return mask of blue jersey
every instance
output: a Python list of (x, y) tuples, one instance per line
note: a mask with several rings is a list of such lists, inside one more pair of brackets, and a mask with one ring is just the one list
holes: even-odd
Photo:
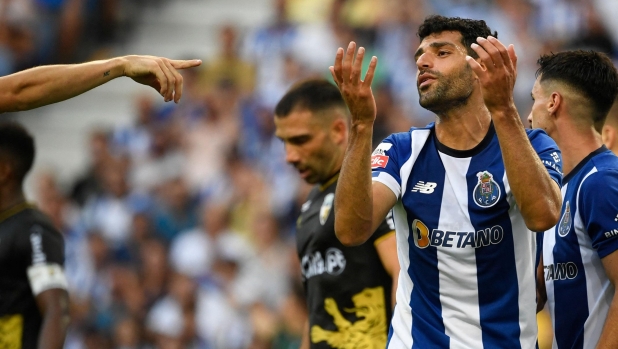
[[(396, 230), (398, 253), (401, 269), (389, 339), (387, 349), (414, 348), (534, 348), (537, 336), (535, 272), (534, 268), (536, 247), (535, 234), (528, 230), (513, 197), (506, 174), (499, 143), (493, 125), (479, 145), (468, 151), (453, 150), (439, 143), (436, 137), (434, 123), (426, 127), (391, 135), (378, 146), (372, 155), (373, 180), (382, 183), (391, 189), (398, 199), (393, 209)], [(528, 131), (529, 139), (553, 179), (560, 185), (561, 171), (560, 152), (554, 141), (541, 130)], [(534, 179), (530, 179), (530, 190), (535, 190)]]
[(545, 232), (543, 243), (543, 256), (544, 272), (549, 308), (554, 330), (553, 348), (568, 349), (595, 348), (600, 337), (614, 293), (614, 289), (605, 272), (601, 259), (618, 249), (618, 158), (605, 147), (601, 147), (586, 158), (564, 178), (564, 185), (562, 189), (563, 203), (560, 221), (555, 227)]

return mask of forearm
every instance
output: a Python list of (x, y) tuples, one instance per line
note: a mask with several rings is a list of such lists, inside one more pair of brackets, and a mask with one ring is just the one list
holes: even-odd
[(371, 153), (373, 124), (361, 124), (351, 126), (349, 142), (340, 173), (335, 196), (335, 231), (338, 238), (344, 245), (359, 245), (366, 241), (372, 234), (372, 218), (373, 210), (371, 181)]
[(305, 324), (303, 332), (299, 349), (309, 349), (310, 347), (309, 334), (309, 321), (308, 318), (305, 322)]
[(42, 66), (30, 69), (0, 78), (0, 112), (11, 112), (32, 109), (45, 105), (62, 101), (76, 96), (120, 76), (124, 73), (123, 67), (124, 57), (119, 57), (108, 60), (96, 61), (82, 64)]
[(601, 335), (599, 342), (596, 349), (611, 349), (618, 348), (618, 292), (615, 292)]
[(44, 318), (40, 333), (38, 344), (38, 349), (59, 349), (63, 348), (69, 321), (69, 317), (68, 313), (60, 308), (53, 309), (49, 309)]
[(561, 203), (561, 195), (558, 187), (547, 172), (529, 141), (521, 120), (514, 107), (509, 111), (497, 113), (491, 113), (501, 149), (506, 172), (511, 190), (520, 209), (525, 222), (529, 229), (533, 231), (544, 231), (555, 225), (558, 221)]

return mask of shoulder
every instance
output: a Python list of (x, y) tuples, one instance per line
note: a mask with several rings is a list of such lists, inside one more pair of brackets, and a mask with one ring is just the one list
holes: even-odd
[(50, 219), (43, 213), (37, 209), (33, 208), (29, 208), (19, 213), (12, 217), (9, 222), (11, 230), (17, 233), (21, 236), (26, 236), (25, 232), (32, 232), (48, 234), (55, 237), (61, 238), (62, 236), (60, 232), (54, 226)]
[(534, 146), (536, 145), (541, 146), (546, 148), (549, 147), (553, 147), (558, 148), (555, 142), (544, 130), (540, 129), (526, 129), (526, 132), (530, 141)]
[[(583, 178), (581, 186), (582, 190), (587, 191), (594, 190), (603, 196), (609, 191), (614, 191), (618, 190), (618, 158), (612, 154), (611, 156), (597, 156), (591, 160), (594, 170), (592, 170)], [(599, 190), (599, 188), (604, 188), (603, 190)]]
[(405, 132), (394, 133), (385, 138), (375, 150), (385, 152), (391, 149), (391, 147), (394, 147), (400, 151), (410, 148), (412, 143), (412, 139), (423, 138), (427, 138), (432, 131), (434, 127), (434, 122), (424, 127), (412, 127), (409, 131)]

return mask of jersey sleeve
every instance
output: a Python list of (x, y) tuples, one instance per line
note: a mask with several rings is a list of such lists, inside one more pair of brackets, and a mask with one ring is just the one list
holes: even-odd
[(21, 256), (20, 260), (23, 262), (32, 291), (35, 296), (49, 289), (56, 288), (67, 289), (67, 282), (63, 267), (64, 261), (64, 242), (60, 233), (51, 228), (41, 224), (35, 223), (28, 230), (25, 234), (20, 234), (16, 248), (16, 252)]
[(381, 142), (373, 152), (371, 157), (372, 175), (372, 180), (384, 184), (399, 198), (401, 194), (401, 183), (400, 170), (401, 166), (398, 145), (398, 137), (400, 138), (402, 134), (392, 134)]
[(562, 188), (562, 160), (561, 153), (555, 141), (548, 136), (543, 130), (536, 129), (532, 131), (528, 130), (528, 136), (532, 146), (540, 158), (541, 162), (547, 170), (552, 179)]
[(593, 248), (595, 248), (600, 258), (605, 257), (618, 249), (618, 170), (608, 170), (594, 173), (584, 180), (581, 186), (580, 191), (578, 209), (580, 213), (585, 227), (591, 239)]

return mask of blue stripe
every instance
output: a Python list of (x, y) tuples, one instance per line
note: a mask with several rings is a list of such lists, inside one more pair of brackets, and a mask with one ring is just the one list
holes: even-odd
[[(585, 166), (575, 177), (570, 180), (564, 197), (561, 215), (561, 220), (554, 229), (556, 243), (553, 249), (554, 266), (575, 263), (578, 271), (577, 276), (571, 279), (566, 277), (553, 280), (555, 305), (554, 310), (555, 332), (556, 341), (560, 349), (565, 348), (574, 349), (583, 348), (584, 332), (584, 324), (589, 315), (587, 299), (587, 292), (585, 271), (574, 225), (574, 218), (577, 213), (578, 203), (576, 199), (578, 189), (582, 179), (589, 170), (589, 166)], [(571, 228), (567, 235), (562, 238), (558, 233), (567, 202), (570, 202), (571, 218)], [(555, 266), (554, 273), (557, 274), (559, 268)]]
[[(406, 193), (402, 193), (404, 206), (406, 210), (410, 233), (408, 240), (410, 265), (407, 271), (414, 285), (409, 304), (412, 310), (412, 326), (411, 333), (413, 340), (413, 349), (422, 348), (449, 348), (449, 337), (445, 334), (440, 299), (438, 262), (436, 247), (429, 246), (422, 249), (416, 246), (414, 237), (419, 231), (412, 231), (412, 225), (415, 219), (420, 219), (430, 232), (434, 228), (438, 227), (445, 176), (445, 171), (441, 163), (433, 137), (429, 137), (413, 167), (407, 186)], [(433, 192), (428, 195), (420, 192), (411, 192), (412, 188), (421, 181), (438, 183)]]
[(397, 311), (396, 308), (397, 305), (395, 304), (391, 318), (388, 334), (386, 348), (388, 348), (390, 344), (393, 334), (394, 331), (393, 326), (393, 319)]
[[(497, 138), (495, 136), (493, 141), (484, 151), (472, 158), (467, 175), (467, 179), (469, 198), (468, 203), (471, 222), (476, 232), (488, 230), (495, 237), (499, 236), (501, 229), (503, 238), (497, 244), (498, 238), (493, 239), (491, 244), (476, 248), (477, 277), (479, 298), (480, 321), (484, 348), (520, 348), (519, 305), (518, 284), (512, 228), (508, 212), (509, 205), (506, 199), (505, 190), (503, 179), (505, 169)], [(500, 196), (497, 202), (491, 207), (481, 207), (475, 202), (474, 191), (480, 181), (477, 174), (486, 170), (493, 175), (493, 180), (500, 186)], [(516, 234), (528, 234), (525, 230)]]

